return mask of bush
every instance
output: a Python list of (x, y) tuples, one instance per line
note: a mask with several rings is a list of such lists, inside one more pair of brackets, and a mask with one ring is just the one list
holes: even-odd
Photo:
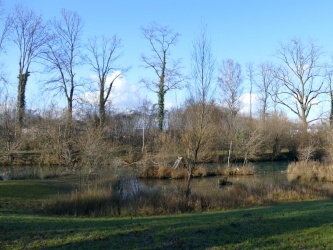
[(184, 168), (178, 168), (174, 170), (171, 173), (171, 178), (174, 179), (183, 179), (187, 178), (188, 174), (186, 169)]
[(172, 168), (163, 166), (161, 167), (159, 167), (157, 171), (157, 178), (163, 179), (164, 178), (171, 178), (171, 176)]
[(253, 175), (254, 173), (254, 168), (251, 166), (244, 166), (242, 167), (232, 166), (230, 167), (226, 167), (222, 168), (219, 170), (220, 174), (225, 176), (242, 175)]
[(183, 168), (180, 168), (174, 169), (168, 166), (158, 166), (160, 167), (154, 166), (147, 166), (140, 172), (139, 177), (140, 178), (155, 179), (153, 178), (164, 179), (170, 178), (175, 179), (182, 179), (186, 177), (187, 177), (187, 170)]
[(288, 171), (288, 180), (290, 181), (294, 181), (298, 180), (303, 181), (328, 181), (332, 182), (333, 180), (333, 167), (332, 165), (326, 166), (322, 165), (318, 162), (314, 161), (301, 161), (297, 162), (289, 163), (287, 173)]
[(156, 178), (157, 174), (156, 175), (157, 171), (157, 168), (154, 166), (147, 166), (140, 172), (139, 177), (142, 178)]

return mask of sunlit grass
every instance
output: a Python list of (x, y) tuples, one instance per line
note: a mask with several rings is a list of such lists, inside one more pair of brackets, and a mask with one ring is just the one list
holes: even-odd
[[(120, 217), (116, 218), (104, 217), (95, 218), (67, 216), (48, 216), (43, 213), (42, 207), (47, 203), (72, 192), (76, 190), (82, 180), (77, 177), (65, 177), (60, 179), (44, 180), (6, 181), (0, 182), (0, 249), (47, 249), (51, 248), (60, 249), (304, 249), (333, 248), (333, 201), (329, 199), (330, 193), (326, 196), (320, 197), (321, 189), (315, 190), (313, 195), (301, 185), (294, 189), (284, 189), (279, 185), (275, 186), (265, 182), (248, 186), (235, 184), (220, 192), (222, 196), (210, 201), (213, 206), (214, 201), (227, 207), (228, 211), (217, 211), (218, 207), (212, 207), (210, 212), (185, 213), (176, 215), (150, 216), (146, 217), (142, 215), (156, 211), (151, 207), (147, 207), (148, 194), (143, 194), (142, 198), (148, 212), (143, 211), (139, 217)], [(324, 200), (291, 202), (277, 205), (267, 205), (282, 202), (307, 199), (313, 199), (317, 196)], [(240, 209), (244, 204), (248, 207), (255, 203), (260, 207)], [(162, 209), (167, 209), (167, 204), (174, 202), (170, 196)], [(98, 184), (102, 186), (106, 185), (105, 179), (97, 179)], [(193, 197), (201, 197), (194, 189)], [(258, 200), (261, 196), (256, 195), (265, 195), (263, 200)], [(298, 189), (302, 193), (295, 193)], [(229, 210), (236, 207), (239, 209)], [(141, 204), (138, 199), (136, 203)], [(158, 193), (157, 197), (162, 196)]]
[(309, 249), (322, 247), (328, 249), (333, 246), (333, 201), (311, 201), (257, 208), (219, 212), (134, 218), (97, 218), (90, 219), (84, 218), (48, 217), (44, 216), (8, 213), (0, 213), (0, 228), (3, 233), (0, 236), (0, 249), (48, 248), (71, 249), (189, 249), (264, 249)]
[(58, 195), (69, 192), (71, 189), (71, 180), (69, 179), (63, 178), (63, 180), (49, 180), (45, 181), (41, 180), (28, 180), (6, 181), (0, 181), (0, 211), (10, 209), (30, 211), (40, 211), (42, 207), (42, 203), (51, 198)]

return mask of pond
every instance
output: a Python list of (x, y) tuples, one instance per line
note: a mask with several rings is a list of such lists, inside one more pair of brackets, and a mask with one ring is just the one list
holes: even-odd
[[(247, 185), (256, 184), (254, 183), (261, 182), (271, 183), (274, 181), (287, 181), (287, 175), (286, 173), (288, 162), (284, 161), (276, 162), (269, 161), (271, 162), (264, 162), (252, 163), (256, 174), (247, 176), (231, 176), (228, 180), (234, 184), (239, 183), (243, 183)], [(22, 166), (7, 167), (3, 166), (0, 169), (0, 179), (41, 179), (57, 177), (61, 176), (67, 169), (63, 167)], [(177, 188), (181, 188), (185, 186), (185, 181), (180, 179), (139, 179), (138, 181), (139, 185), (150, 187)], [(214, 176), (216, 177), (194, 178), (191, 184), (192, 190), (199, 192), (207, 192), (210, 190), (219, 190), (218, 181), (222, 176)], [(106, 178), (114, 176), (114, 173), (105, 173), (104, 170), (102, 176)], [(217, 168), (217, 165), (214, 165), (213, 168)], [(105, 171), (109, 172), (110, 169)]]
[[(255, 171), (255, 175), (237, 176), (230, 176), (228, 179), (232, 184), (241, 183), (248, 185), (251, 185), (260, 182), (268, 183), (272, 183), (277, 181), (282, 182), (288, 182), (287, 177), (287, 170), (288, 162), (284, 161), (274, 162), (270, 161), (268, 162), (263, 162), (253, 163)], [(221, 176), (212, 176), (214, 177), (194, 178), (191, 183), (192, 190), (199, 192), (210, 192), (213, 190), (218, 190), (222, 188), (218, 184), (218, 180), (221, 179)], [(178, 187), (180, 188), (185, 185), (185, 181), (177, 179), (142, 179), (141, 181), (144, 185), (152, 187), (153, 186), (157, 186), (166, 188), (171, 187)]]

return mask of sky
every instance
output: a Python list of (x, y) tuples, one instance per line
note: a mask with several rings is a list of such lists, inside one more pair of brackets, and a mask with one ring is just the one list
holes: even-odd
[[(312, 40), (325, 51), (328, 58), (333, 55), (333, 1), (329, 0), (314, 1), (310, 0), (205, 0), (167, 0), (163, 1), (143, 0), (26, 0), (22, 3), (38, 13), (42, 13), (45, 19), (51, 19), (59, 17), (61, 8), (74, 11), (80, 15), (84, 24), (83, 34), (85, 39), (96, 35), (103, 35), (111, 37), (115, 35), (122, 39), (124, 55), (118, 63), (131, 68), (116, 85), (113, 94), (114, 98), (113, 103), (121, 108), (135, 108), (146, 98), (150, 99), (153, 104), (157, 101), (155, 96), (139, 83), (141, 78), (151, 75), (150, 71), (144, 69), (139, 57), (142, 53), (149, 54), (149, 47), (147, 41), (143, 39), (140, 30), (141, 26), (145, 27), (154, 22), (168, 26), (174, 31), (181, 35), (178, 44), (170, 50), (173, 58), (181, 58), (184, 66), (184, 73), (188, 74), (190, 70), (190, 60), (193, 41), (198, 37), (203, 23), (207, 28), (207, 33), (211, 40), (213, 53), (219, 65), (224, 60), (229, 58), (240, 63), (245, 71), (245, 65), (251, 62), (256, 65), (263, 62), (277, 60), (274, 56), (280, 42), (284, 43), (296, 37), (305, 41)], [(38, 105), (38, 97), (42, 99), (39, 93), (38, 73), (37, 72), (28, 84), (28, 102), (31, 106)], [(167, 93), (166, 107), (167, 109), (181, 104), (186, 97), (186, 90)], [(6, 64), (10, 73), (10, 77), (15, 86), (17, 60), (11, 55)], [(8, 12), (20, 1), (12, 0), (2, 0), (4, 6)], [(246, 96), (247, 88), (245, 80), (244, 95)], [(17, 87), (13, 87), (11, 91), (15, 92)]]

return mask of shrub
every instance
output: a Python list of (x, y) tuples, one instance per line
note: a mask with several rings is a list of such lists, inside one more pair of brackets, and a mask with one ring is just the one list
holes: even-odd
[(298, 180), (303, 181), (328, 181), (332, 182), (333, 180), (333, 167), (332, 165), (326, 166), (322, 165), (318, 162), (312, 161), (301, 161), (297, 162), (289, 163), (287, 171), (288, 175), (288, 180), (290, 181), (294, 181)]
[(253, 175), (254, 173), (254, 168), (251, 166), (244, 166), (242, 167), (232, 166), (230, 167), (224, 167), (219, 170), (219, 173), (222, 175), (228, 176), (239, 175)]
[(200, 177), (215, 176), (220, 174), (216, 169), (208, 166), (202, 165), (200, 165), (196, 167), (193, 172), (193, 177)]
[[(160, 167), (152, 166), (148, 166), (143, 169), (139, 175), (140, 178), (150, 178), (167, 179), (165, 178), (180, 179), (187, 178), (188, 173), (186, 168), (182, 167), (175, 169), (174, 169), (169, 166), (158, 166)], [(194, 169), (193, 174), (192, 172), (193, 177), (202, 177), (219, 175), (220, 173), (217, 171), (213, 169), (209, 169), (209, 167), (202, 165), (200, 165)]]
[(182, 179), (187, 178), (187, 176), (188, 174), (186, 169), (184, 168), (176, 168), (178, 169), (174, 169), (171, 173), (171, 178), (174, 179)]
[(163, 179), (166, 178), (171, 178), (171, 173), (173, 169), (171, 167), (163, 166), (161, 167), (159, 167), (157, 171), (157, 178)]
[(154, 178), (156, 177), (157, 169), (156, 167), (152, 166), (148, 166), (146, 167), (140, 172), (139, 177), (142, 178)]
[(194, 169), (193, 173), (193, 177), (206, 177), (208, 175), (208, 171), (206, 167), (202, 165), (200, 165)]

